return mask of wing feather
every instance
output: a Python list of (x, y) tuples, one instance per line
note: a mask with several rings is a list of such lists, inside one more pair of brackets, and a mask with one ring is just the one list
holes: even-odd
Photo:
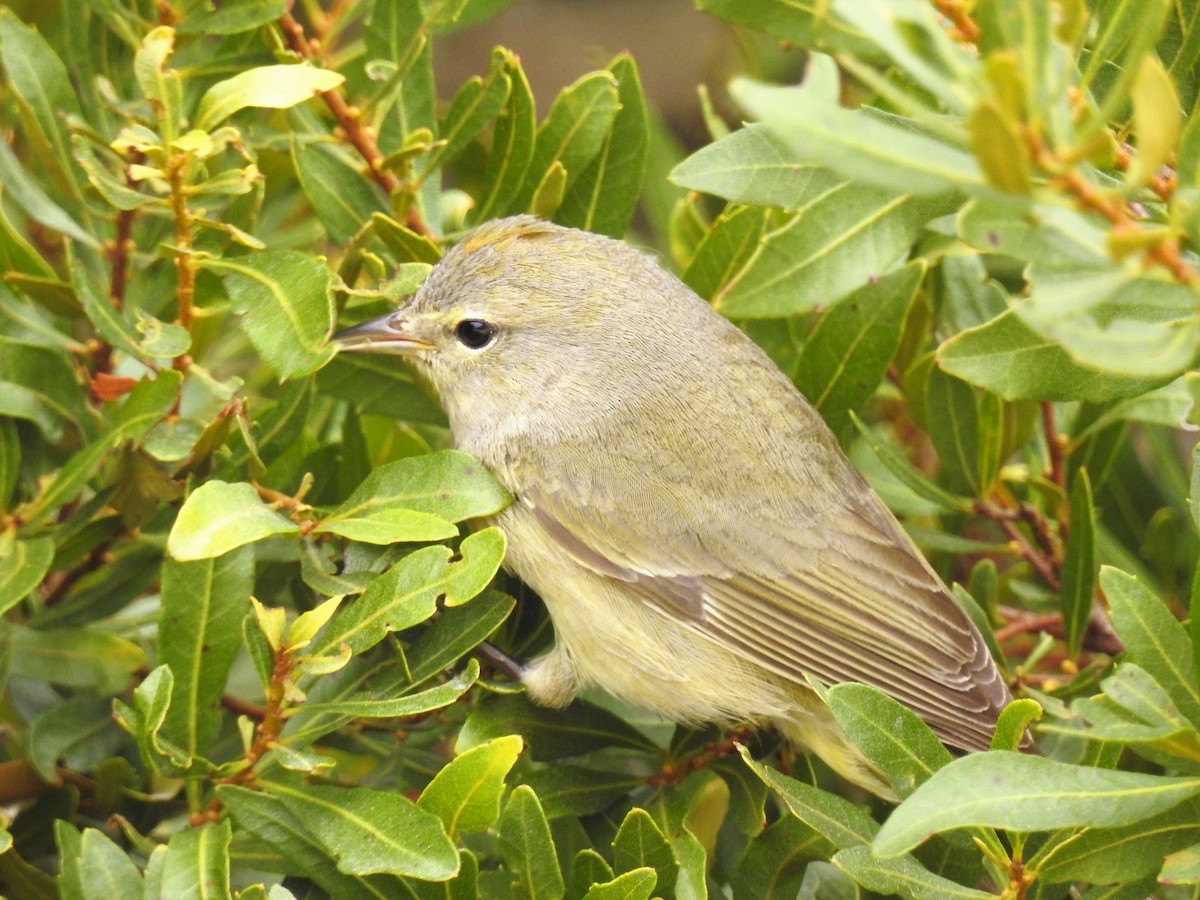
[[(808, 675), (828, 684), (854, 680), (879, 688), (909, 706), (946, 742), (964, 749), (986, 749), (999, 711), (1010, 695), (975, 628), (895, 520), (865, 488), (855, 503), (828, 512), (819, 523), (797, 523), (783, 531), (771, 516), (758, 521), (742, 521), (737, 541), (712, 529), (704, 530), (680, 517), (681, 530), (657, 544), (630, 545), (620, 537), (634, 532), (635, 522), (622, 520), (620, 504), (585, 509), (563, 503), (559, 494), (535, 486), (521, 493), (521, 501), (532, 507), (547, 533), (582, 564), (603, 575), (626, 581), (629, 590), (699, 633), (747, 655), (768, 670), (803, 684)], [(744, 547), (765, 548), (771, 555), (740, 551)]]

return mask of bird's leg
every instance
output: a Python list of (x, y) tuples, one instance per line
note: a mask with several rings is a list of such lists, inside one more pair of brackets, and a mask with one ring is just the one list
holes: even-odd
[(515, 681), (520, 681), (524, 668), (521, 663), (488, 641), (484, 641), (475, 648), (473, 654), (481, 663), (491, 667), (495, 671), (508, 676)]

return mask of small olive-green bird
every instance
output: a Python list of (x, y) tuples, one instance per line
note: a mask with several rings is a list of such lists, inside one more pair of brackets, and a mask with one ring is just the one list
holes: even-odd
[(523, 668), (522, 680), (534, 702), (560, 708), (588, 686), (599, 686), (622, 700), (684, 723), (770, 721), (852, 781), (889, 798), (889, 784), (844, 735), (810, 683), (862, 682), (884, 691), (919, 714), (945, 743), (966, 750), (985, 749), (1009, 693), (979, 632), (878, 497), (849, 463), (822, 419), (759, 347), (655, 261), (619, 241), (521, 216), (483, 224), (452, 249), (403, 308), (338, 335), (343, 350), (400, 354), (430, 382), (444, 406), (456, 444), (481, 459), (516, 498), (494, 520), (508, 538), (507, 568), (542, 596), (555, 627), (554, 650)]

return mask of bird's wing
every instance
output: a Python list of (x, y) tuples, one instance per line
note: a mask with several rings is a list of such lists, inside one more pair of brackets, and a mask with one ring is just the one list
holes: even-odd
[(567, 502), (576, 493), (532, 483), (518, 492), (551, 537), (582, 564), (603, 575), (625, 581), (630, 591), (702, 634), (751, 657), (764, 668), (802, 683), (808, 675), (827, 683), (859, 681), (889, 693), (919, 714), (943, 741), (967, 750), (987, 748), (998, 712), (1011, 697), (976, 629), (881, 502), (854, 476), (844, 504), (805, 521), (814, 512), (801, 509), (797, 520), (783, 526), (769, 495), (761, 499), (762, 517), (747, 509), (724, 529), (714, 524), (718, 517), (668, 503), (679, 514), (655, 525), (646, 520), (656, 512), (634, 485), (626, 496), (584, 505)]

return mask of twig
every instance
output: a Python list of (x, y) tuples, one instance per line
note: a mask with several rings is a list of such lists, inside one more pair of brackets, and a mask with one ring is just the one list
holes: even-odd
[(1062, 632), (1062, 616), (1058, 612), (1033, 615), (1024, 615), (1014, 610), (1015, 616), (1008, 624), (995, 630), (995, 639), (1000, 643), (1022, 634), (1045, 631), (1053, 634)]
[(715, 760), (736, 752), (738, 743), (744, 742), (752, 732), (749, 728), (742, 728), (734, 731), (723, 740), (707, 742), (697, 753), (679, 760), (669, 760), (664, 763), (661, 772), (652, 776), (646, 781), (650, 786), (657, 787), (669, 784), (677, 784), (689, 775), (705, 767)]
[[(1177, 175), (1174, 169), (1169, 166), (1165, 166), (1149, 179), (1146, 186), (1160, 198), (1164, 201), (1170, 201), (1174, 196), (1178, 182)], [(1117, 168), (1123, 171), (1127, 169), (1133, 160), (1133, 151), (1129, 144), (1118, 141), (1116, 145), (1116, 151), (1115, 160)]]
[(1066, 487), (1065, 480), (1063, 453), (1065, 445), (1065, 437), (1058, 432), (1055, 420), (1053, 405), (1051, 401), (1041, 401), (1041, 407), (1042, 417), (1049, 458), (1048, 476), (1052, 482), (1065, 492)]
[(89, 552), (87, 556), (74, 567), (58, 576), (51, 585), (51, 579), (47, 578), (43, 585), (49, 585), (42, 599), (42, 605), (46, 607), (53, 606), (62, 600), (74, 585), (87, 575), (111, 561), (110, 549), (116, 540), (123, 535), (123, 529), (96, 546)]
[(1018, 554), (1031, 564), (1052, 589), (1056, 591), (1060, 589), (1060, 580), (1055, 559), (1046, 553), (1034, 547), (1016, 525), (1014, 519), (1022, 514), (1019, 510), (1006, 509), (981, 498), (975, 501), (973, 505), (975, 512), (996, 522), (1009, 538)]
[(970, 16), (966, 3), (961, 0), (933, 0), (933, 4), (937, 10), (951, 22), (954, 27), (953, 35), (956, 39), (966, 43), (976, 43), (980, 35), (980, 29)]
[(237, 715), (245, 716), (253, 720), (261, 722), (266, 716), (266, 708), (230, 695), (222, 695), (221, 704), (224, 708)]
[[(1042, 141), (1039, 135), (1031, 132), (1026, 135), (1033, 160), (1046, 172), (1052, 175), (1076, 200), (1083, 209), (1097, 213), (1109, 221), (1115, 235), (1136, 235), (1142, 230), (1130, 215), (1127, 204), (1121, 198), (1104, 194), (1076, 169), (1059, 170), (1061, 161)], [(1178, 241), (1172, 237), (1164, 237), (1151, 244), (1145, 252), (1146, 261), (1163, 265), (1176, 280), (1191, 287), (1200, 287), (1200, 273), (1182, 257)]]
[[(254, 782), (258, 775), (253, 769), (278, 740), (286, 720), (284, 714), (287, 701), (287, 686), (294, 664), (294, 659), (285, 646), (275, 651), (275, 661), (266, 694), (266, 705), (256, 728), (255, 740), (244, 754), (242, 768), (230, 776), (221, 780), (222, 785), (246, 785)], [(214, 798), (204, 810), (193, 812), (190, 818), (191, 825), (200, 825), (217, 819), (223, 804), (219, 798)]]
[[(1009, 620), (1007, 624), (995, 630), (995, 636), (998, 642), (1003, 643), (1019, 635), (1044, 631), (1054, 637), (1061, 638), (1065, 635), (1061, 613), (1030, 614), (1015, 608), (1001, 607), (999, 613)], [(1083, 648), (1091, 652), (1114, 656), (1124, 650), (1123, 644), (1113, 630), (1104, 609), (1099, 604), (1093, 605), (1084, 637)]]
[[(390, 197), (402, 189), (402, 184), (396, 176), (384, 167), (384, 158), (370, 129), (362, 123), (360, 110), (348, 104), (335, 87), (327, 91), (321, 92), (321, 96), (347, 139), (365, 161), (369, 175)], [(279, 23), (290, 49), (304, 59), (311, 59), (320, 55), (320, 42), (307, 38), (302, 24), (289, 13), (280, 18)], [(415, 207), (409, 206), (405, 223), (413, 231), (423, 235), (431, 234)]]

